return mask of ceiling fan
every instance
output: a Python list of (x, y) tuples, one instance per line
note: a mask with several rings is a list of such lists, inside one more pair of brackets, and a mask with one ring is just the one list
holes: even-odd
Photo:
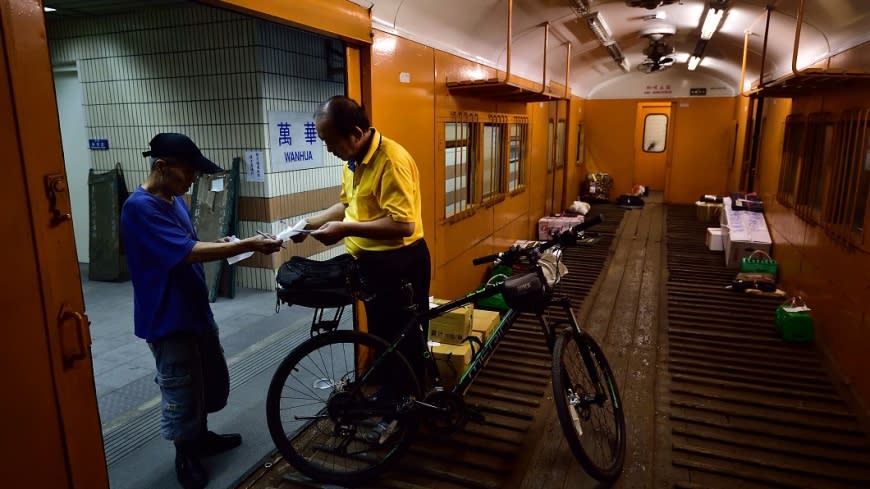
[(668, 44), (665, 40), (659, 39), (652, 39), (648, 47), (642, 52), (648, 57), (636, 66), (638, 70), (644, 73), (652, 73), (662, 71), (674, 65), (675, 59), (673, 55), (674, 51), (674, 47)]
[(630, 7), (642, 7), (651, 10), (663, 5), (667, 5), (672, 4), (677, 2), (679, 0), (626, 0), (626, 4)]

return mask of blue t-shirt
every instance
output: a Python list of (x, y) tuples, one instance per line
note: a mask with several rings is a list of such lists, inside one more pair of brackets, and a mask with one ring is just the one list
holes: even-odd
[(203, 266), (199, 263), (185, 263), (185, 259), (198, 240), (185, 203), (180, 197), (175, 197), (172, 205), (139, 187), (124, 203), (121, 214), (121, 232), (134, 291), (134, 323), (136, 336), (151, 342), (173, 334), (198, 332), (208, 329), (213, 323), (213, 316), (210, 308)]

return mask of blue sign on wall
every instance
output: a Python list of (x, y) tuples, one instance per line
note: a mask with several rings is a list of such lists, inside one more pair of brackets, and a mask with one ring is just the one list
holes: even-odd
[(94, 150), (108, 150), (109, 146), (108, 139), (89, 139), (89, 149)]

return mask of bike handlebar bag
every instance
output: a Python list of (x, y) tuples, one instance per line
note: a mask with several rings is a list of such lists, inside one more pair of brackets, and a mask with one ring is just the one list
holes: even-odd
[(535, 270), (525, 273), (508, 277), (504, 280), (502, 294), (506, 302), (511, 308), (520, 312), (541, 312), (546, 305), (549, 292), (546, 282), (538, 267)]
[(343, 254), (326, 260), (320, 261), (298, 256), (294, 256), (278, 269), (276, 276), (278, 299), (290, 305), (294, 304), (313, 308), (338, 307), (352, 303), (353, 299), (350, 284), (355, 262), (354, 258), (348, 254)]

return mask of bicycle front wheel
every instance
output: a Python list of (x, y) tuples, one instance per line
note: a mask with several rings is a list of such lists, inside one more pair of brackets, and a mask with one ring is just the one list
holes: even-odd
[(558, 337), (554, 349), (554, 358), (552, 370), (555, 406), (564, 434), (575, 457), (591, 477), (603, 482), (614, 482), (621, 473), (625, 456), (625, 424), (621, 401), (615, 379), (603, 352), (590, 335), (578, 335), (572, 330), (567, 330)]
[(351, 331), (338, 331), (319, 335), (302, 343), (285, 358), (274, 374), (267, 396), (267, 422), (272, 439), (287, 462), (304, 474), (318, 481), (342, 485), (353, 485), (373, 479), (386, 470), (406, 452), (417, 429), (418, 422), (411, 406), (420, 396), (419, 384), (413, 371), (405, 358), (396, 351), (387, 352), (389, 345), (377, 336)]

